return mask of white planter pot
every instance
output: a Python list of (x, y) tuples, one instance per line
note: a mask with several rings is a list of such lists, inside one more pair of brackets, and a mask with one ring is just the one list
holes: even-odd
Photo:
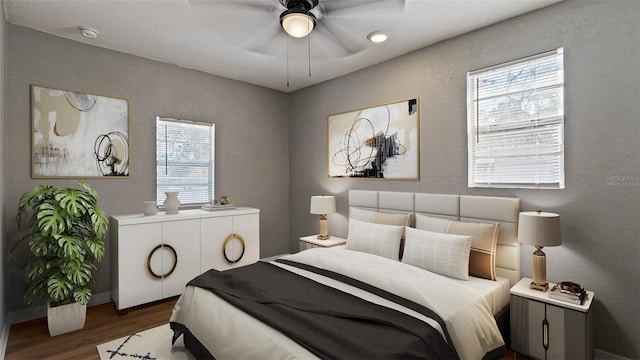
[(47, 307), (47, 315), (49, 332), (51, 336), (54, 336), (81, 329), (84, 327), (86, 316), (86, 305), (82, 305), (78, 303), (74, 303), (53, 307), (52, 308), (48, 302)]

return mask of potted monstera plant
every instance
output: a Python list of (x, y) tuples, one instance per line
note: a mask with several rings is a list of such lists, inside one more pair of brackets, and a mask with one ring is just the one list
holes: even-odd
[(25, 267), (26, 286), (24, 298), (27, 304), (32, 305), (43, 299), (48, 300), (48, 323), (51, 336), (83, 328), (86, 317), (86, 306), (92, 294), (92, 277), (95, 264), (103, 259), (105, 251), (104, 240), (107, 231), (108, 221), (106, 214), (98, 207), (98, 195), (94, 188), (82, 181), (76, 181), (83, 188), (58, 188), (48, 185), (37, 185), (20, 197), (16, 221), (19, 227), (23, 218), (30, 209), (29, 232), (20, 241), (26, 240), (32, 256)]

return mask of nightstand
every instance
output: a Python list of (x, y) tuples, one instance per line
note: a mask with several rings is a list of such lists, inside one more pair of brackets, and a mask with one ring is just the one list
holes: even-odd
[(332, 236), (328, 239), (324, 240), (321, 240), (316, 237), (319, 235), (312, 235), (308, 236), (302, 237), (299, 240), (299, 250), (301, 251), (312, 248), (321, 247), (332, 247), (341, 245), (345, 244), (347, 240), (336, 236)]
[[(511, 288), (510, 318), (511, 330), (511, 348), (515, 352), (540, 359), (593, 359), (594, 355), (593, 336), (593, 320), (591, 306), (595, 293), (589, 290), (583, 304), (579, 305), (547, 297), (550, 291), (545, 292), (528, 288), (531, 278), (524, 278)], [(554, 284), (550, 283), (548, 288), (552, 288)]]

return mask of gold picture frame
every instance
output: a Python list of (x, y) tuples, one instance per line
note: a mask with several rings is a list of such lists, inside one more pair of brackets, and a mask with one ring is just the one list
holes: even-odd
[(327, 121), (328, 178), (384, 179), (389, 180), (419, 180), (420, 128), (419, 102), (417, 97), (412, 99), (395, 102), (367, 108), (329, 115)]
[(129, 147), (128, 100), (46, 87), (31, 84), (32, 140), (32, 178), (101, 178), (105, 177), (120, 178), (129, 176)]

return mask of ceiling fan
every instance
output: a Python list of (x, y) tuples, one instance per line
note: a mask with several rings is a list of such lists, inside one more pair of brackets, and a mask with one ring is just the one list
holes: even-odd
[(213, 1), (199, 0), (190, 0), (196, 14), (212, 31), (248, 51), (271, 56), (281, 55), (287, 44), (284, 39), (289, 35), (294, 42), (309, 35), (308, 41), (315, 50), (317, 56), (331, 58), (343, 58), (361, 51), (371, 45), (366, 36), (373, 32), (391, 28), (399, 19), (405, 8), (405, 0), (217, 0)]

